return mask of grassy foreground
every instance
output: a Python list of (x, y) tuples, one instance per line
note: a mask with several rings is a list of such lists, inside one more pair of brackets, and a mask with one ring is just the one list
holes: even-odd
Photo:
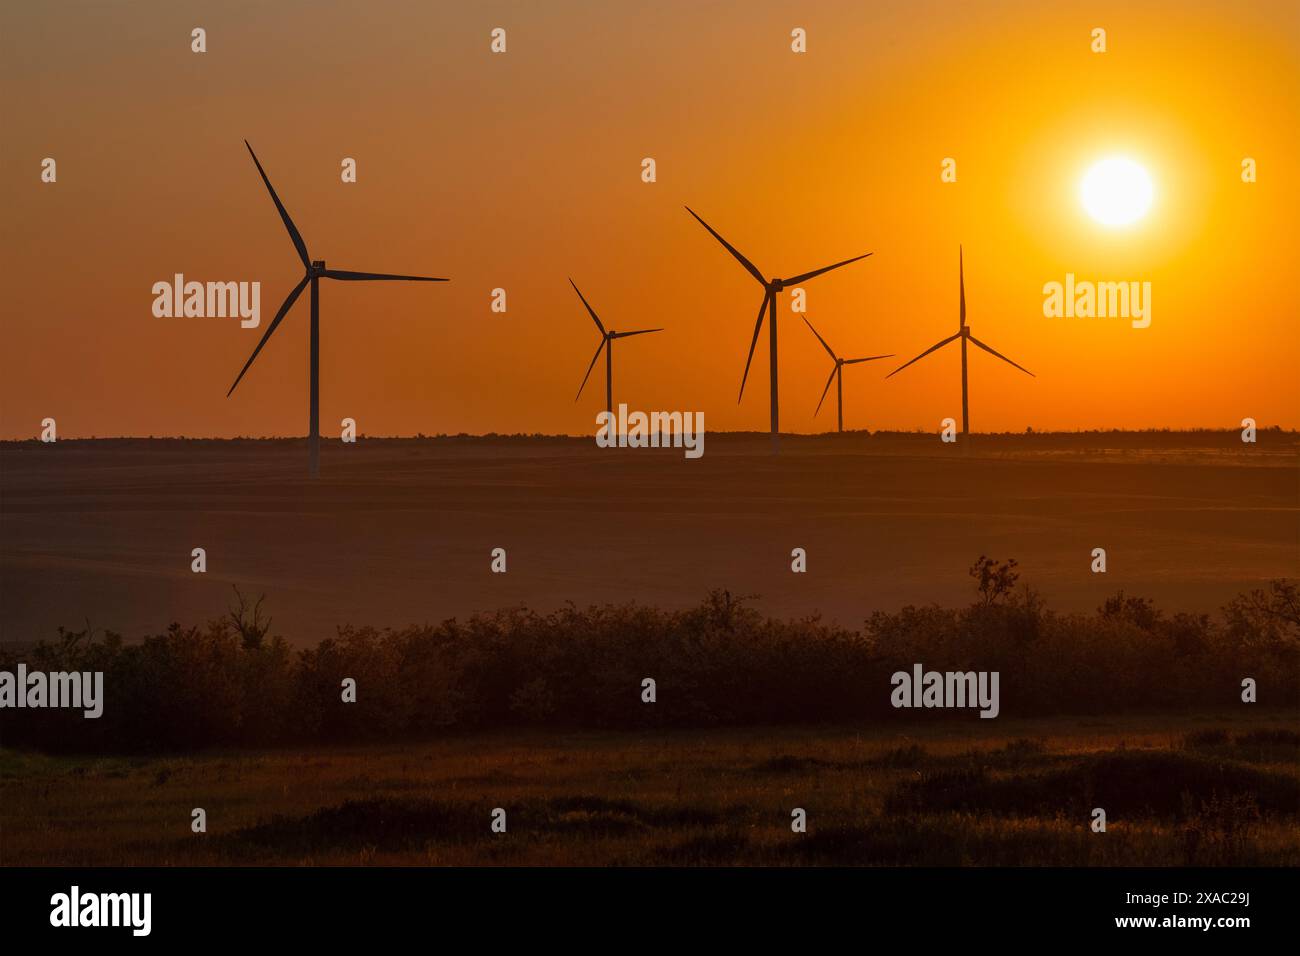
[[(1300, 737), (1278, 716), (1245, 717), (1238, 711), (1220, 715), (877, 723), (871, 726), (560, 734), (542, 731), (458, 736), (435, 743), (304, 750), (218, 752), (186, 757), (52, 757), (0, 749), (0, 863), (7, 865), (729, 865), (1300, 865)], [(1089, 814), (1098, 805), (1108, 811), (1107, 833), (1092, 833)], [(191, 833), (191, 809), (207, 810), (208, 833)], [(491, 833), (491, 814), (498, 806), (507, 812), (507, 833)], [(791, 832), (791, 811), (807, 810), (807, 833)]]

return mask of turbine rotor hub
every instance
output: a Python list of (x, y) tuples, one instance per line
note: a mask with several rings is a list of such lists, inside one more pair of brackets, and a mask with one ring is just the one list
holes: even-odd
[(779, 278), (775, 278), (770, 281), (769, 286), (772, 292), (778, 293), (784, 290), (784, 282)]
[(318, 275), (322, 273), (326, 270), (326, 264), (325, 260), (312, 260), (310, 273)]

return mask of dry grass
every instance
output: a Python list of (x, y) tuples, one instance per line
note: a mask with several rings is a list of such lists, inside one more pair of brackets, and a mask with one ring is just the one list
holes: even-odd
[[(765, 728), (708, 732), (477, 735), (420, 745), (212, 754), (181, 758), (54, 758), (0, 750), (0, 861), (7, 865), (356, 865), (807, 865), (1300, 865), (1295, 793), (1300, 792), (1300, 746), (1276, 720), (1216, 716), (903, 723), (857, 728)], [(1092, 805), (1109, 808), (1109, 831), (1099, 836), (1087, 828)], [(508, 810), (508, 833), (492, 835), (488, 821), (494, 806)], [(789, 815), (795, 806), (808, 810), (808, 833), (792, 834)], [(190, 833), (191, 808), (208, 810), (208, 834)]]

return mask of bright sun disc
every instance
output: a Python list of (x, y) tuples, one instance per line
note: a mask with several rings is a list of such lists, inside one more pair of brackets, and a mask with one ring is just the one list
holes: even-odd
[(1121, 226), (1130, 224), (1144, 216), (1150, 207), (1153, 197), (1153, 185), (1143, 166), (1127, 158), (1115, 157), (1099, 161), (1088, 170), (1081, 184), (1080, 194), (1084, 208), (1095, 221), (1108, 226)]

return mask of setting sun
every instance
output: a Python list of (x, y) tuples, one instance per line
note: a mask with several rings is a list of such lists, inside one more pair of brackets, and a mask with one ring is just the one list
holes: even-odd
[(1153, 196), (1152, 182), (1145, 169), (1135, 161), (1122, 157), (1111, 157), (1095, 163), (1088, 171), (1081, 184), (1080, 194), (1084, 208), (1093, 219), (1106, 226), (1127, 226), (1145, 216), (1151, 205)]

